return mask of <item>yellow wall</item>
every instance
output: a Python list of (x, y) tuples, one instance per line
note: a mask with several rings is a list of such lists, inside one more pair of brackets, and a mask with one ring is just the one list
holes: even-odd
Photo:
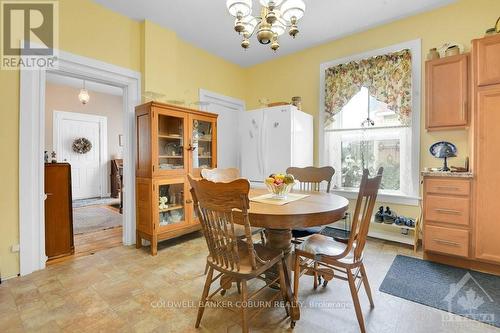
[(179, 99), (189, 104), (199, 100), (198, 88), (202, 88), (221, 93), (233, 97), (242, 99), (246, 96), (243, 84), (244, 69), (228, 62), (188, 43), (178, 38), (175, 32), (169, 31), (147, 20), (142, 24), (143, 34), (143, 46), (144, 52), (143, 61), (144, 91), (150, 91), (164, 94), (166, 100)]
[[(59, 0), (60, 17), (59, 38), (59, 46), (61, 50), (139, 71), (143, 74), (142, 87), (165, 94), (171, 99), (184, 99), (190, 102), (198, 100), (198, 88), (204, 88), (234, 97), (244, 98), (244, 90), (241, 83), (245, 70), (178, 39), (175, 34), (148, 22), (138, 22), (111, 11), (89, 0)], [(19, 243), (18, 173), (19, 97), (19, 71), (2, 71), (0, 77), (0, 153), (5, 159), (0, 165), (1, 184), (2, 190), (0, 196), (0, 276), (4, 278), (16, 275), (19, 271), (19, 257), (17, 253), (11, 253), (10, 247)]]
[[(315, 116), (315, 130), (317, 127), (319, 104), (319, 68), (321, 63), (419, 38), (422, 38), (422, 56), (424, 61), (428, 50), (432, 47), (437, 47), (448, 41), (452, 41), (463, 44), (469, 51), (471, 39), (481, 37), (486, 29), (494, 24), (500, 13), (500, 0), (462, 0), (457, 3), (426, 13), (391, 23), (315, 47), (281, 58), (251, 67), (247, 71), (248, 86), (247, 103), (248, 108), (259, 108), (258, 98), (266, 97), (273, 101), (289, 101), (291, 97), (297, 95), (302, 96), (304, 111), (311, 113)], [(421, 166), (430, 167), (439, 166), (441, 162), (429, 155), (428, 148), (431, 143), (444, 139), (456, 143), (459, 151), (459, 157), (450, 162), (455, 165), (462, 165), (464, 159), (468, 154), (467, 131), (453, 131), (426, 133), (424, 126), (424, 111), (422, 107), (421, 144)], [(315, 161), (318, 161), (318, 154), (317, 133), (315, 133)], [(423, 84), (422, 89), (422, 104), (424, 88)]]
[[(245, 69), (227, 62), (181, 40), (173, 33), (147, 21), (142, 23), (126, 18), (88, 0), (60, 0), (60, 49), (141, 72), (143, 76), (143, 89), (165, 94), (167, 99), (180, 99), (190, 102), (197, 101), (199, 88), (204, 88), (230, 96), (245, 99), (249, 108), (258, 107), (258, 99), (264, 97), (278, 101), (288, 101), (291, 96), (299, 95), (303, 97), (305, 110), (316, 116), (318, 111), (319, 81), (319, 65), (324, 62), (421, 37), (424, 57), (429, 48), (450, 40), (469, 46), (470, 40), (482, 35), (485, 30), (493, 24), (500, 11), (500, 0), (462, 0), (458, 3), (427, 13), (392, 23), (262, 64)], [(0, 275), (5, 278), (17, 274), (19, 270), (19, 256), (10, 252), (10, 246), (19, 242), (18, 227), (18, 183), (19, 71), (0, 71), (0, 154), (5, 158), (0, 165), (1, 184), (0, 205)], [(443, 139), (457, 143), (460, 155), (453, 163), (461, 163), (468, 149), (466, 131), (456, 131), (427, 134), (422, 125), (422, 166), (437, 166), (439, 162), (428, 155), (427, 148), (432, 142)], [(401, 206), (396, 208), (400, 213), (411, 214), (415, 211), (409, 207)], [(317, 142), (315, 142), (315, 159), (317, 160)]]
[[(290, 101), (292, 96), (302, 96), (303, 110), (314, 115), (315, 129), (314, 157), (317, 164), (319, 158), (317, 137), (319, 101), (319, 76), (320, 64), (334, 60), (403, 42), (419, 38), (422, 38), (422, 58), (424, 62), (429, 48), (441, 46), (444, 42), (451, 41), (462, 44), (469, 52), (472, 39), (483, 36), (484, 32), (494, 24), (500, 13), (500, 0), (461, 0), (456, 3), (439, 9), (394, 22), (270, 61), (247, 69), (248, 91), (246, 96), (247, 108), (259, 108), (259, 98), (267, 98), (272, 101)], [(428, 152), (429, 146), (436, 141), (445, 140), (455, 143), (459, 152), (458, 157), (451, 160), (451, 165), (460, 166), (464, 164), (465, 157), (469, 156), (468, 131), (460, 130), (429, 133), (425, 130), (424, 88), (424, 64), (422, 62), (422, 80), (421, 141), (421, 168), (441, 166), (442, 161), (434, 158)], [(377, 204), (388, 205), (400, 214), (417, 217), (420, 212), (417, 207), (384, 203)]]

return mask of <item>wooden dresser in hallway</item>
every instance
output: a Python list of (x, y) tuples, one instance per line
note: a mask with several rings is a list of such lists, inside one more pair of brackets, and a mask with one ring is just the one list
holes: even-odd
[(45, 249), (48, 260), (50, 260), (74, 254), (73, 225), (72, 197), (71, 180), (71, 167), (69, 163), (45, 163), (45, 193), (46, 197), (45, 202)]

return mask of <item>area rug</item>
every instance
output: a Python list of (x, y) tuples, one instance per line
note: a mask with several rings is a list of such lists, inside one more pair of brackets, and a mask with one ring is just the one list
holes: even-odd
[[(498, 327), (500, 327), (500, 277), (422, 260), (405, 256), (397, 255), (379, 289), (380, 291), (408, 300), (455, 314)], [(457, 321), (453, 317), (444, 315), (443, 320)]]
[(89, 206), (87, 207), (77, 208), (73, 209), (73, 224), (74, 234), (79, 234), (116, 227), (122, 225), (122, 215), (112, 209), (101, 206)]
[(121, 199), (117, 198), (105, 197), (107, 198), (95, 198), (81, 199), (73, 200), (72, 204), (73, 208), (77, 208), (90, 206), (95, 205), (111, 205), (120, 204), (120, 200)]

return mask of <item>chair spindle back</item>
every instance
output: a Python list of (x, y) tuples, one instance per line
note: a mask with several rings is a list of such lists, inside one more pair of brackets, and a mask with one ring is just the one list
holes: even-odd
[(202, 169), (201, 171), (201, 175), (203, 178), (213, 182), (229, 182), (237, 179), (240, 177), (240, 173), (238, 169), (236, 168), (231, 168), (221, 169), (216, 168), (212, 169)]
[(319, 192), (322, 181), (327, 181), (327, 187), (326, 192), (330, 192), (331, 183), (333, 176), (335, 173), (335, 169), (330, 166), (316, 168), (318, 167), (307, 167), (303, 168), (295, 167), (289, 167), (286, 172), (293, 175), (295, 179), (299, 181), (299, 189), (302, 191), (315, 191)]
[(350, 236), (348, 242), (348, 246), (349, 252), (354, 246), (354, 256), (355, 260), (359, 260), (362, 256), (370, 224), (373, 211), (375, 205), (378, 192), (382, 180), (383, 168), (380, 167), (376, 176), (370, 179), (368, 169), (364, 169), (357, 200), (354, 213)]
[(243, 219), (246, 237), (246, 246), (253, 270), (256, 268), (256, 257), (252, 241), (249, 218), (248, 216), (249, 202), (248, 194), (250, 187), (248, 180), (244, 179), (240, 179), (227, 183), (217, 183), (209, 181), (205, 179), (197, 180), (193, 179), (191, 175), (188, 175), (194, 204), (198, 214), (204, 235), (212, 260), (222, 269), (234, 271), (240, 271), (240, 260), (238, 252), (238, 241), (235, 233), (233, 212), (236, 210), (241, 211)]

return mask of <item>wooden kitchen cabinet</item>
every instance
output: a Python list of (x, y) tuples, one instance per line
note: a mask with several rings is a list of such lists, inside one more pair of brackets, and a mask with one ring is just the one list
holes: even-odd
[(451, 56), (426, 62), (426, 129), (430, 131), (435, 130), (442, 130), (466, 128), (469, 123), (469, 103), (468, 99), (469, 93), (469, 54), (459, 54), (461, 55)]
[(471, 232), (470, 213), (471, 200), (470, 196), (471, 182), (471, 178), (463, 178), (447, 176), (424, 176), (424, 232), (423, 243), (425, 253), (435, 253), (467, 258), (470, 256), (470, 236)]
[(500, 220), (498, 216), (498, 184), (500, 184), (500, 174), (499, 170), (500, 158), (498, 153), (500, 145), (500, 133), (499, 129), (500, 117), (500, 35), (496, 35), (474, 40), (472, 49), (473, 77), (474, 118), (473, 125), (473, 170), (476, 175), (474, 186), (474, 214), (475, 226), (473, 243), (474, 247), (474, 255), (477, 260), (500, 265)]
[(500, 84), (500, 34), (494, 35), (479, 39), (473, 41), (474, 57), (475, 57), (474, 66), (474, 71), (476, 75), (476, 82), (477, 86), (483, 86)]
[(136, 151), (136, 242), (138, 249), (142, 244), (142, 238), (151, 241), (151, 254), (156, 255), (158, 241), (169, 239), (201, 229), (195, 214), (187, 180), (188, 173), (199, 178), (202, 168), (215, 168), (217, 164), (217, 115), (187, 108), (154, 102), (150, 102), (136, 107), (136, 126), (137, 130)]

